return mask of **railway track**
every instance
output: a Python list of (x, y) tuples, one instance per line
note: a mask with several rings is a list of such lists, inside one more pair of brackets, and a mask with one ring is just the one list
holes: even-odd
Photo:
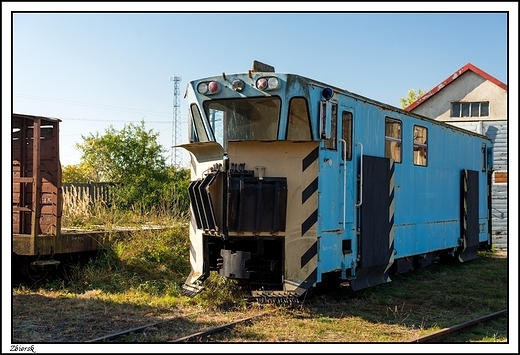
[(115, 341), (120, 340), (124, 337), (132, 334), (136, 334), (141, 333), (148, 329), (171, 323), (180, 321), (184, 319), (188, 319), (189, 317), (194, 316), (201, 313), (202, 311), (191, 313), (189, 315), (178, 317), (173, 318), (157, 322), (151, 323), (141, 326), (125, 330), (100, 337), (87, 341), (87, 343), (102, 343)]
[(487, 315), (476, 318), (472, 320), (468, 321), (446, 328), (440, 330), (435, 332), (415, 339), (410, 342), (414, 343), (420, 343), (433, 341), (437, 341), (440, 339), (446, 338), (456, 333), (470, 328), (479, 324), (483, 322), (503, 316), (507, 314), (507, 309), (499, 311)]
[[(129, 335), (142, 333), (149, 329), (165, 326), (169, 323), (172, 323), (186, 321), (191, 317), (203, 312), (199, 311), (186, 316), (178, 317), (148, 324), (114, 333), (87, 341), (87, 343), (103, 343), (120, 341), (120, 340)], [(233, 321), (223, 325), (209, 328), (198, 332), (169, 341), (167, 342), (178, 343), (197, 342), (209, 335), (222, 332), (230, 329), (239, 324), (251, 322), (253, 320), (274, 312), (278, 309), (272, 309), (262, 313), (252, 316)]]
[(237, 325), (246, 323), (250, 322), (254, 319), (260, 318), (270, 313), (272, 313), (276, 310), (271, 310), (261, 314), (241, 319), (224, 325), (215, 327), (186, 336), (170, 341), (168, 342), (176, 343), (198, 342), (205, 337), (216, 333), (220, 333), (231, 329)]
[[(179, 343), (202, 342), (208, 336), (224, 332), (230, 330), (240, 324), (246, 324), (277, 311), (279, 309), (271, 309), (253, 316), (246, 317), (218, 326), (212, 327), (187, 335), (166, 342), (169, 343)], [(507, 309), (505, 309), (461, 323), (409, 341), (411, 343), (424, 343), (433, 341), (437, 342), (441, 339), (445, 339), (454, 334), (468, 329), (481, 323), (503, 316), (507, 314)], [(108, 335), (88, 341), (87, 343), (102, 343), (118, 341), (131, 334), (137, 334), (146, 331), (147, 329), (160, 327), (170, 323), (185, 321), (192, 317), (203, 312), (199, 311), (188, 315), (148, 324)]]

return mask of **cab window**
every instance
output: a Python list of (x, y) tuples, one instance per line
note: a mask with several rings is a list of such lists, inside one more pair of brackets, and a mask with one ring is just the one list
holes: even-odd
[(312, 140), (310, 121), (310, 119), (306, 101), (304, 98), (294, 98), (290, 100), (288, 120), (287, 140), (301, 140), (308, 141)]

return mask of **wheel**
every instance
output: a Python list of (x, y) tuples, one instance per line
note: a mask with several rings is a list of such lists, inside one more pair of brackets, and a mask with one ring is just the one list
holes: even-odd
[(45, 268), (32, 266), (27, 263), (23, 265), (23, 269), (22, 273), (30, 279), (35, 282), (43, 280), (48, 274), (49, 270)]

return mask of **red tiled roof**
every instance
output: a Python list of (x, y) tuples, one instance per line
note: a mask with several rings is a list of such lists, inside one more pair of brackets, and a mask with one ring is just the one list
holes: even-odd
[(506, 91), (508, 90), (507, 85), (473, 65), (471, 63), (467, 63), (467, 64), (429, 91), (423, 95), (421, 97), (405, 108), (406, 111), (411, 111), (426, 101), (438, 92), (455, 80), (464, 73), (469, 70), (489, 81), (493, 83)]

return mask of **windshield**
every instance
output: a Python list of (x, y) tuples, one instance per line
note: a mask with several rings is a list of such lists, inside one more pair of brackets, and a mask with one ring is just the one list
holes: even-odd
[(248, 98), (204, 101), (203, 105), (205, 113), (215, 137), (216, 141), (225, 147), (225, 141), (232, 140), (276, 140), (277, 136), (281, 102), (278, 97), (264, 97), (260, 98)]

